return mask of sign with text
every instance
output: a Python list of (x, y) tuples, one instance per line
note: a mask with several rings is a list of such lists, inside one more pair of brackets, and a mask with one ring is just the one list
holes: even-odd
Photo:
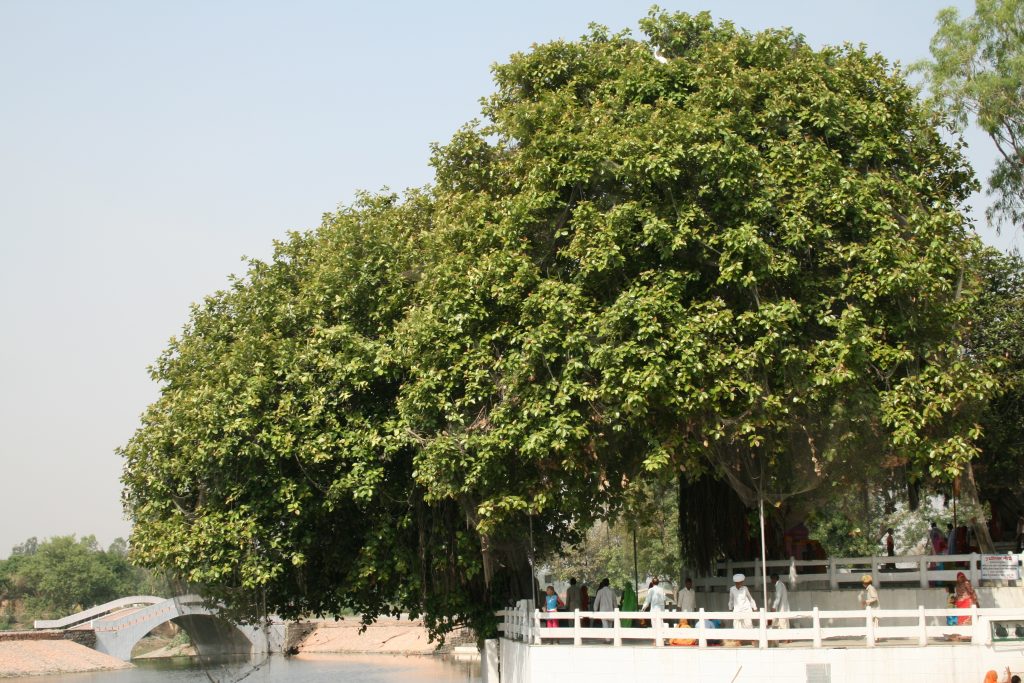
[(982, 555), (981, 560), (981, 580), (998, 580), (1015, 581), (1020, 579), (1020, 571), (1017, 554), (1009, 554)]

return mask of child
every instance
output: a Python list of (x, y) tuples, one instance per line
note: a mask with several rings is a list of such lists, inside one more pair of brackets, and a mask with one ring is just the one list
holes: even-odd
[[(563, 602), (555, 592), (553, 585), (548, 585), (546, 590), (545, 601), (545, 611), (550, 613), (557, 612), (559, 608), (564, 606)], [(560, 625), (557, 619), (547, 619), (545, 625), (549, 628), (556, 628)]]
[[(955, 591), (953, 586), (947, 586), (947, 607), (951, 609), (955, 607)], [(946, 622), (948, 626), (957, 626), (957, 616), (946, 616)]]

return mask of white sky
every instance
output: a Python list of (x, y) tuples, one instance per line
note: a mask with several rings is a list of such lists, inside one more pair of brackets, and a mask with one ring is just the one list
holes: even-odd
[[(316, 227), (322, 213), (351, 200), (356, 189), (402, 188), (429, 183), (428, 143), (447, 140), (457, 127), (478, 114), (478, 99), (491, 91), (489, 65), (536, 42), (580, 36), (592, 20), (621, 30), (647, 14), (649, 1), (392, 2), (207, 0), (152, 1), (0, 0), (0, 438), (0, 557), (28, 537), (94, 533), (103, 545), (130, 532), (119, 505), (121, 464), (113, 449), (130, 438), (142, 410), (158, 395), (145, 370), (186, 321), (189, 304), (225, 285), (228, 274), (242, 271), (241, 256), (267, 257), (285, 230)], [(952, 3), (969, 15), (973, 2), (742, 0), (697, 3), (686, 0), (664, 7), (693, 13), (705, 8), (748, 29), (791, 25), (813, 44), (859, 42), (905, 64), (926, 56), (937, 9)], [(983, 178), (995, 156), (986, 138), (973, 133), (971, 157)], [(1002, 248), (1021, 247), (1020, 233), (983, 233)]]

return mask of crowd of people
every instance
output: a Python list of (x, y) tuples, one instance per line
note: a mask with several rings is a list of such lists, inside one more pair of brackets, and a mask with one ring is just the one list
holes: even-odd
[[(979, 546), (974, 531), (975, 519), (970, 526), (962, 524), (955, 528), (952, 523), (947, 523), (945, 531), (939, 528), (937, 522), (933, 520), (930, 525), (927, 542), (933, 555), (943, 555), (966, 554), (979, 552)], [(893, 531), (889, 529), (888, 533), (890, 537)]]
[[(542, 600), (544, 612), (550, 613), (562, 611), (609, 612), (619, 609), (623, 611), (662, 612), (671, 607), (674, 611), (693, 613), (697, 611), (696, 594), (692, 579), (687, 577), (678, 593), (678, 602), (672, 603), (657, 577), (651, 579), (642, 606), (638, 603), (636, 594), (627, 582), (619, 598), (611, 587), (608, 577), (602, 580), (595, 596), (591, 598), (587, 584), (578, 584), (577, 578), (571, 577), (563, 597), (557, 593), (553, 585), (548, 585)], [(730, 611), (742, 615), (757, 612), (756, 602), (745, 584), (746, 575), (739, 573), (733, 576), (734, 585), (730, 590), (728, 606)], [(790, 608), (787, 587), (776, 573), (771, 578), (773, 588), (771, 610), (775, 612), (788, 612)], [(592, 627), (612, 627), (612, 619), (601, 619), (592, 624), (587, 618), (585, 625)], [(749, 628), (752, 622), (749, 616), (737, 616), (736, 626)], [(788, 628), (788, 619), (776, 619), (773, 624), (778, 628)], [(559, 619), (546, 619), (546, 627), (557, 627)], [(707, 625), (714, 628), (718, 623)]]
[[(617, 608), (623, 611), (662, 612), (669, 608), (686, 613), (697, 612), (697, 595), (691, 578), (687, 577), (679, 591), (677, 604), (671, 603), (658, 578), (651, 579), (642, 605), (638, 604), (637, 597), (630, 584), (626, 584), (619, 598), (612, 588), (608, 578), (602, 579), (595, 596), (591, 597), (587, 584), (579, 585), (576, 578), (571, 578), (563, 598), (557, 594), (553, 585), (548, 585), (542, 601), (544, 611), (549, 613), (561, 611), (612, 612)], [(753, 613), (758, 611), (756, 600), (745, 583), (745, 574), (738, 573), (733, 576), (728, 599), (728, 610), (736, 615), (732, 623), (735, 628), (753, 628)], [(964, 572), (958, 572), (955, 585), (948, 587), (947, 606), (966, 610), (981, 605), (972, 584)], [(772, 574), (770, 584), (772, 588), (769, 611), (779, 613), (791, 612), (788, 587), (778, 574)], [(861, 577), (862, 589), (857, 596), (860, 607), (878, 610), (881, 606), (878, 592), (869, 573)], [(971, 625), (970, 615), (947, 616), (947, 624), (953, 626)], [(584, 626), (612, 628), (612, 619), (584, 619)], [(789, 619), (783, 617), (772, 619), (772, 627), (780, 629), (789, 628)], [(696, 621), (684, 619), (677, 624), (681, 628), (696, 626)], [(708, 629), (722, 626), (717, 620), (708, 619), (705, 624)], [(546, 619), (546, 627), (559, 627), (559, 619)], [(623, 620), (623, 626), (632, 626), (631, 620)], [(878, 626), (878, 617), (873, 622)]]

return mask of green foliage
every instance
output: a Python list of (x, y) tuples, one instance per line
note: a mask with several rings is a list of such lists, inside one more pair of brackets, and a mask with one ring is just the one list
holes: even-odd
[(955, 8), (945, 8), (937, 16), (938, 29), (931, 43), (932, 61), (923, 61), (914, 67), (924, 75), (931, 94), (931, 103), (940, 111), (950, 116), (961, 130), (970, 121), (976, 122), (992, 139), (1001, 155), (989, 179), (989, 193), (995, 195), (995, 202), (987, 211), (990, 220), (1003, 219), (1015, 226), (1021, 225), (1024, 214), (1024, 117), (1021, 94), (1024, 87), (1024, 3), (1019, 0), (976, 0), (975, 14), (962, 19)]
[(811, 538), (818, 541), (829, 557), (859, 557), (880, 555), (879, 540), (881, 534), (877, 527), (877, 522), (873, 523), (861, 508), (860, 501), (849, 496), (838, 495), (829, 499), (827, 503), (815, 509), (807, 519), (807, 524)]
[(0, 562), (0, 598), (9, 604), (8, 620), (13, 623), (15, 602), (23, 609), (18, 619), (26, 623), (37, 618), (55, 618), (120, 597), (137, 594), (170, 595), (168, 587), (147, 570), (132, 565), (128, 560), (126, 542), (118, 538), (107, 551), (100, 549), (94, 537), (58, 536), (39, 542), (34, 537), (14, 548), (9, 558)]
[[(896, 546), (899, 552), (909, 554), (931, 554), (932, 550), (928, 537), (931, 521), (935, 522), (944, 535), (947, 534), (947, 524), (954, 524), (953, 506), (947, 502), (946, 506), (940, 506), (938, 497), (930, 499), (931, 505), (923, 505), (914, 511), (903, 507), (883, 520), (885, 526), (892, 526), (895, 530)], [(955, 525), (968, 525), (970, 519), (979, 519), (983, 525), (992, 517), (988, 508), (959, 498), (957, 505)], [(959, 548), (958, 553), (966, 551)]]
[(982, 437), (979, 443), (983, 454), (975, 468), (980, 487), (994, 503), (1008, 511), (1011, 519), (1024, 512), (1020, 502), (1024, 477), (1024, 345), (1021, 341), (1024, 337), (1024, 262), (1018, 254), (1006, 255), (990, 249), (980, 257), (979, 271), (984, 293), (975, 309), (968, 341), (971, 351), (981, 357), (992, 359), (998, 363), (996, 374), (1001, 390), (987, 405), (979, 420), (982, 427)]
[(580, 542), (574, 545), (565, 544), (549, 557), (540, 559), (539, 564), (550, 566), (557, 576), (564, 579), (574, 576), (591, 586), (591, 595), (596, 594), (597, 583), (607, 576), (616, 587), (632, 582), (634, 574), (634, 555), (633, 538), (635, 532), (637, 544), (636, 563), (639, 580), (653, 576), (680, 583), (681, 562), (678, 535), (678, 507), (675, 487), (657, 481), (635, 487), (632, 493), (633, 500), (616, 520), (600, 520), (587, 530)]
[(895, 448), (919, 471), (953, 473), (975, 455), (969, 410), (992, 390), (992, 378), (959, 351), (958, 336), (976, 291), (966, 272), (977, 244), (959, 211), (974, 182), (960, 151), (944, 145), (910, 87), (881, 58), (852, 47), (813, 50), (790, 31), (747, 33), (708, 17), (654, 13), (641, 23), (647, 41), (597, 28), (578, 41), (543, 44), (495, 68), (496, 92), (484, 103), (483, 118), (434, 149), (435, 187), (403, 196), (369, 196), (326, 217), (318, 230), (280, 242), (270, 263), (251, 261), (246, 275), (194, 308), (190, 322), (152, 369), (162, 392), (125, 448), (124, 503), (134, 522), (131, 551), (145, 565), (167, 569), (255, 618), (265, 608), (286, 617), (356, 610), (368, 621), (388, 613), (422, 614), (436, 633), (466, 622), (484, 636), (493, 632), (493, 608), (531, 592), (529, 528), (536, 529), (537, 557), (576, 542), (595, 521), (627, 510), (641, 481), (673, 482), (679, 472), (725, 476), (742, 496), (793, 490), (869, 467)]
[(23, 556), (32, 555), (37, 552), (39, 545), (38, 539), (35, 537), (31, 537), (23, 543), (14, 546), (11, 551), (11, 556)]
[[(880, 556), (885, 554), (883, 537), (887, 528), (894, 528), (894, 546), (897, 555), (932, 554), (928, 536), (931, 522), (935, 521), (945, 537), (947, 530), (946, 525), (954, 522), (953, 507), (947, 500), (944, 506), (942, 496), (932, 493), (926, 496), (924, 503), (914, 510), (903, 504), (887, 514), (881, 507), (882, 500), (875, 486), (868, 484), (866, 493), (863, 487), (837, 487), (829, 498), (808, 516), (807, 525), (812, 538), (821, 544), (827, 555), (835, 557), (861, 557)], [(992, 516), (986, 505), (980, 505), (961, 499), (957, 506), (956, 525), (966, 525), (973, 518), (985, 523)]]

